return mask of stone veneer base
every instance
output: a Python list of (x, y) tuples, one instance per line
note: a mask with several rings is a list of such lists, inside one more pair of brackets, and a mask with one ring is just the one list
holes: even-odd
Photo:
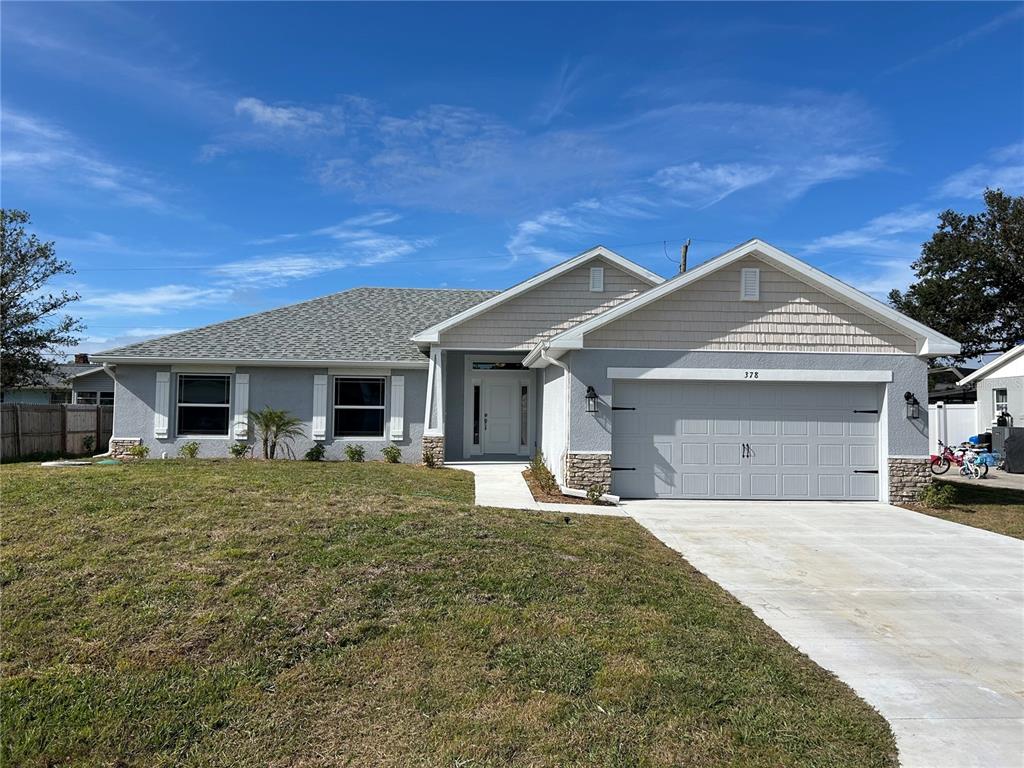
[(567, 487), (585, 491), (595, 484), (604, 486), (606, 492), (610, 490), (611, 484), (611, 455), (607, 453), (576, 453), (568, 452), (565, 458), (565, 483)]
[(134, 458), (129, 451), (131, 447), (142, 443), (142, 438), (111, 438), (109, 442), (109, 451), (111, 458), (124, 459), (129, 459)]
[(921, 491), (931, 483), (932, 479), (928, 458), (913, 458), (889, 457), (888, 464), (889, 498), (891, 504), (901, 504), (916, 501)]
[(445, 458), (445, 436), (430, 435), (422, 437), (422, 451), (425, 456), (429, 454), (433, 457), (436, 466), (443, 466)]

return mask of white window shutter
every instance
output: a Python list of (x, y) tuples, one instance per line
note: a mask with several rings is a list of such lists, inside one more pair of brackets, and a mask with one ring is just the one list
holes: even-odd
[(396, 440), (401, 440), (404, 436), (404, 376), (391, 376), (391, 391), (390, 438)]
[(248, 435), (249, 386), (249, 374), (235, 374), (235, 383), (234, 428), (233, 432), (235, 439), (246, 439)]
[(604, 292), (604, 267), (592, 267), (590, 270), (590, 292)]
[(156, 374), (156, 381), (154, 403), (154, 438), (168, 438), (168, 432), (170, 401), (170, 372), (158, 372)]
[(741, 271), (741, 300), (750, 301), (755, 301), (759, 300), (759, 268), (743, 268)]
[(327, 393), (328, 375), (314, 375), (313, 400), (312, 435), (312, 440), (326, 440), (327, 406)]

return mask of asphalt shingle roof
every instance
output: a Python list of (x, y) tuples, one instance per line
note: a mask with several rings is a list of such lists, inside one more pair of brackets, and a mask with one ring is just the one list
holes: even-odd
[(498, 293), (493, 291), (361, 287), (303, 302), (98, 353), (94, 357), (185, 358), (189, 359), (406, 362), (424, 360), (424, 356), (410, 340), (415, 333), (452, 316)]

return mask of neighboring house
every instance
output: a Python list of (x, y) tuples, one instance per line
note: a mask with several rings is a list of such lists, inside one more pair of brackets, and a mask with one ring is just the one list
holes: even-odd
[(975, 402), (977, 395), (975, 384), (971, 383), (960, 387), (960, 382), (977, 369), (957, 366), (945, 366), (928, 369), (928, 399), (929, 403), (943, 402), (947, 404), (971, 404)]
[(978, 433), (986, 432), (991, 429), (998, 414), (1006, 412), (1012, 417), (1014, 426), (1024, 426), (1024, 344), (1011, 349), (960, 381), (959, 386), (973, 386), (977, 387), (976, 416)]
[(0, 394), (0, 401), (7, 403), (36, 404), (53, 404), (72, 403), (114, 405), (113, 379), (104, 370), (102, 366), (89, 361), (88, 355), (77, 354), (74, 363), (59, 364), (55, 373), (46, 377), (43, 383), (35, 386), (6, 390)]
[(442, 460), (513, 459), (541, 451), (562, 485), (577, 488), (609, 484), (611, 492), (627, 497), (894, 500), (910, 498), (928, 479), (927, 407), (904, 402), (927, 399), (927, 358), (959, 354), (959, 344), (760, 240), (752, 240), (667, 281), (603, 247), (596, 247), (502, 292), (361, 288), (93, 355), (113, 370), (115, 386), (114, 454), (142, 441), (155, 455), (175, 455), (182, 442), (199, 439), (203, 456), (225, 456), (234, 440), (254, 440), (247, 411), (268, 405), (288, 410), (304, 423), (306, 436), (293, 446), (299, 457), (316, 441), (336, 460), (347, 443), (363, 443), (372, 458), (390, 441), (402, 448), (404, 461), (418, 461), (425, 451)]

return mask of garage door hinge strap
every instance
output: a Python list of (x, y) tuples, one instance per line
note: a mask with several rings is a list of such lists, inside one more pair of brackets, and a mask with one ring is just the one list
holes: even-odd
[(854, 470), (854, 473), (859, 474), (879, 474), (878, 470)]
[(635, 411), (636, 409), (635, 407), (617, 406), (612, 406), (613, 411), (617, 410), (624, 411), (626, 410), (631, 411)]
[(860, 413), (879, 414), (879, 410), (875, 409), (877, 410), (855, 410), (852, 412), (856, 413)]
[(611, 467), (612, 471), (634, 471), (637, 469), (634, 467)]

